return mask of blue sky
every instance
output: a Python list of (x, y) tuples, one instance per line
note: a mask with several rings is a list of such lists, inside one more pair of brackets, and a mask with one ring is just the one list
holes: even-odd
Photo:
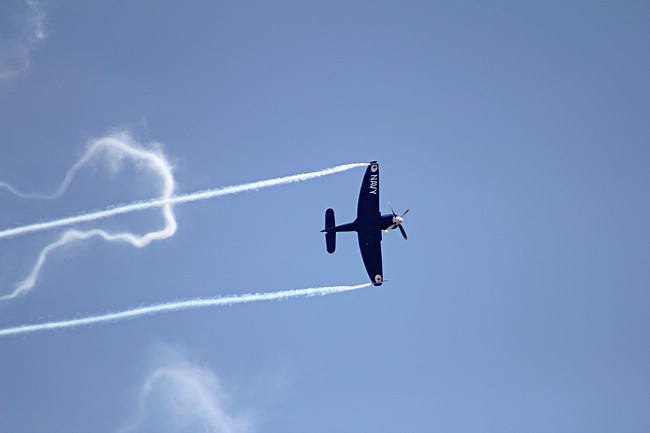
[[(52, 193), (92, 141), (124, 131), (143, 148), (157, 142), (172, 166), (178, 194), (377, 159), (381, 165), (381, 202), (391, 201), (398, 212), (412, 208), (405, 222), (407, 242), (395, 231), (383, 237), (385, 286), (329, 296), (186, 311), (111, 324), (0, 338), (0, 430), (10, 432), (81, 431), (106, 432), (302, 432), (306, 431), (409, 432), (643, 432), (650, 423), (650, 318), (650, 207), (648, 168), (650, 164), (650, 8), (646, 2), (183, 2), (93, 2), (9, 0), (0, 5), (0, 180), (26, 192)], [(339, 222), (353, 220), (363, 168), (315, 180), (177, 206), (175, 235), (140, 248), (94, 239), (73, 243), (52, 253), (31, 293), (0, 303), (0, 328), (70, 318), (184, 298), (362, 283), (367, 279), (353, 234), (339, 236), (336, 254), (328, 255), (320, 232), (326, 207), (334, 207)], [(0, 230), (160, 195), (159, 177), (126, 161), (120, 171), (110, 171), (110, 160), (99, 156), (81, 169), (64, 195), (55, 200), (21, 199), (1, 189)], [(7, 294), (29, 273), (41, 249), (61, 236), (62, 229), (0, 240), (0, 294)], [(164, 227), (158, 209), (77, 226), (143, 234)]]

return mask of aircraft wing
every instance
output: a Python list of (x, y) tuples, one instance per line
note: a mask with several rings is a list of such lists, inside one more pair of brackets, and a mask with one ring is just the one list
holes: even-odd
[(358, 237), (360, 250), (366, 270), (370, 278), (374, 285), (378, 286), (382, 284), (383, 280), (381, 242), (381, 231), (376, 229), (370, 228), (366, 230), (358, 230)]
[(357, 222), (361, 224), (368, 223), (374, 223), (379, 220), (380, 216), (379, 203), (379, 169), (377, 161), (373, 161), (367, 168), (362, 183), (359, 196), (357, 216)]

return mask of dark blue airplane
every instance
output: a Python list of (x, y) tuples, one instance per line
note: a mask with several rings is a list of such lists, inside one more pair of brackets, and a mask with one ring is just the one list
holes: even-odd
[(396, 215), (391, 206), (391, 214), (380, 215), (379, 206), (379, 166), (377, 161), (372, 161), (365, 172), (360, 191), (357, 212), (357, 217), (354, 222), (337, 226), (335, 224), (334, 210), (330, 208), (325, 213), (325, 229), (320, 232), (325, 232), (327, 250), (331, 255), (336, 249), (336, 232), (342, 232), (357, 231), (360, 250), (367, 273), (375, 286), (380, 286), (383, 282), (381, 244), (383, 230), (387, 232), (398, 227), (405, 240), (407, 236), (402, 224), (404, 215), (409, 212), (408, 208), (401, 216)]

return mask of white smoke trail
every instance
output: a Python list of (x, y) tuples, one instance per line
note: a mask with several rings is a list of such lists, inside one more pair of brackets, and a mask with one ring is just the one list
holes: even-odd
[(85, 231), (71, 230), (64, 232), (58, 240), (47, 245), (40, 253), (36, 262), (29, 275), (10, 293), (0, 297), (0, 301), (11, 299), (26, 293), (33, 288), (41, 269), (50, 253), (54, 250), (76, 240), (83, 240), (93, 237), (100, 237), (108, 241), (119, 241), (126, 242), (135, 247), (143, 247), (155, 240), (170, 238), (177, 231), (177, 224), (172, 209), (172, 204), (167, 201), (173, 194), (175, 185), (171, 165), (163, 154), (155, 150), (149, 150), (139, 147), (127, 133), (122, 132), (93, 141), (79, 161), (70, 168), (58, 189), (52, 194), (28, 194), (17, 191), (14, 187), (6, 188), (20, 197), (53, 199), (59, 197), (65, 192), (78, 170), (100, 152), (106, 152), (109, 156), (109, 161), (115, 169), (124, 157), (133, 160), (138, 167), (144, 167), (152, 171), (160, 177), (162, 184), (162, 199), (164, 203), (160, 205), (165, 223), (164, 229), (139, 235), (128, 232), (112, 233), (99, 229)]
[[(184, 355), (173, 349), (164, 349), (177, 359), (171, 362), (162, 360), (166, 365), (155, 368), (146, 378), (141, 386), (138, 404), (139, 408), (137, 418), (129, 424), (118, 429), (115, 433), (162, 431), (158, 426), (175, 426), (172, 430), (180, 432), (243, 433), (254, 431), (253, 419), (248, 415), (244, 415), (231, 411), (228, 404), (232, 397), (221, 384), (221, 380), (206, 366), (195, 364), (185, 359)], [(164, 353), (157, 356), (170, 356)]]
[(213, 198), (292, 183), (304, 181), (342, 172), (358, 167), (367, 166), (367, 163), (351, 163), (321, 170), (243, 184), (205, 190), (192, 193), (165, 198), (142, 200), (110, 207), (102, 210), (85, 213), (75, 216), (39, 223), (7, 229), (0, 231), (0, 239), (19, 236), (35, 232), (84, 222), (88, 222), (119, 215), (164, 206), (168, 204), (185, 203)]
[[(46, 39), (47, 34), (45, 27), (46, 16), (38, 0), (25, 0), (23, 6), (16, 5), (10, 6), (8, 11), (4, 9), (0, 15), (0, 30), (4, 33), (0, 35), (0, 80), (8, 78), (24, 71), (29, 67), (31, 54), (38, 44)], [(10, 3), (5, 1), (1, 4)]]
[(135, 308), (119, 312), (108, 313), (95, 316), (37, 324), (16, 326), (11, 328), (0, 329), (0, 337), (43, 331), (78, 327), (96, 324), (121, 321), (143, 316), (182, 310), (247, 303), (251, 302), (279, 300), (296, 297), (303, 297), (320, 296), (357, 290), (371, 286), (371, 282), (354, 286), (337, 286), (309, 288), (263, 293), (255, 293), (209, 298), (197, 298), (185, 300), (181, 300)]
[(0, 231), (0, 239), (85, 222), (152, 208), (161, 208), (165, 224), (162, 230), (151, 232), (141, 236), (129, 232), (111, 233), (98, 229), (85, 231), (71, 230), (65, 231), (58, 240), (47, 245), (40, 253), (36, 262), (29, 275), (10, 293), (0, 297), (0, 301), (12, 299), (25, 294), (33, 288), (41, 269), (50, 253), (54, 250), (76, 240), (83, 240), (93, 237), (100, 237), (108, 241), (124, 241), (135, 247), (143, 247), (155, 240), (170, 238), (177, 231), (177, 224), (172, 209), (173, 204), (202, 200), (232, 194), (312, 179), (367, 165), (366, 163), (348, 164), (317, 171), (221, 188), (206, 190), (179, 196), (173, 196), (175, 185), (171, 164), (160, 151), (143, 149), (125, 131), (93, 141), (84, 155), (69, 169), (57, 190), (50, 194), (41, 194), (25, 193), (4, 182), (0, 182), (0, 186), (23, 198), (54, 199), (60, 197), (67, 189), (79, 169), (86, 164), (99, 152), (107, 152), (113, 165), (119, 164), (123, 158), (128, 158), (154, 172), (160, 177), (163, 187), (161, 198), (138, 201), (108, 208), (101, 211), (90, 212), (75, 216)]
[(156, 155), (151, 152), (135, 148), (132, 138), (124, 132), (93, 141), (85, 153), (68, 171), (56, 191), (50, 194), (36, 193), (28, 193), (22, 192), (8, 183), (0, 181), (0, 188), (5, 188), (13, 194), (21, 198), (32, 199), (58, 199), (66, 190), (79, 169), (95, 156), (95, 154), (102, 150), (114, 148), (116, 152), (121, 152), (132, 157), (150, 161), (156, 165), (155, 160), (164, 161), (165, 167), (161, 167), (161, 172), (164, 171), (170, 176), (171, 170), (167, 161), (162, 155)]

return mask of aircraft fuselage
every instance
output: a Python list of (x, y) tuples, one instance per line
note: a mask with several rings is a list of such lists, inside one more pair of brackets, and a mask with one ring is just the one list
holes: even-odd
[(323, 232), (344, 232), (357, 231), (365, 229), (374, 229), (382, 231), (385, 230), (393, 224), (394, 224), (394, 216), (391, 214), (384, 214), (380, 215), (376, 221), (366, 221), (362, 224), (355, 220), (354, 222), (326, 228)]

